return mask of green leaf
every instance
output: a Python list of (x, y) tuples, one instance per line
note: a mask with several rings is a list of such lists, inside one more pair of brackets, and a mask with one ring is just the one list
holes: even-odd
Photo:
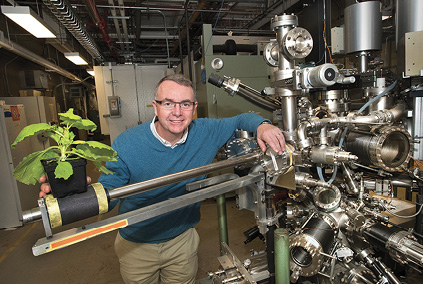
[(87, 119), (81, 119), (83, 120), (74, 123), (73, 126), (79, 129), (81, 129), (91, 131), (91, 132), (96, 130), (97, 128), (96, 124), (93, 122)]
[(54, 132), (49, 132), (45, 134), (46, 137), (50, 137), (51, 138), (57, 143), (59, 143), (60, 140), (62, 136)]
[(109, 146), (99, 142), (95, 141), (89, 141), (83, 144), (79, 144), (72, 150), (82, 155), (85, 159), (93, 161), (102, 161), (100, 162), (116, 161), (117, 157), (117, 153)]
[(73, 170), (72, 166), (69, 162), (65, 161), (58, 161), (57, 164), (57, 166), (54, 173), (56, 178), (62, 178), (66, 180), (73, 174)]
[(80, 121), (82, 121), (82, 119), (80, 116), (73, 114), (73, 108), (71, 108), (65, 113), (60, 113), (58, 114), (62, 123), (60, 124), (70, 125)]
[(39, 123), (37, 124), (29, 125), (23, 128), (11, 146), (13, 149), (16, 145), (16, 144), (22, 141), (26, 138), (44, 132), (48, 131), (52, 131), (54, 128), (54, 126), (50, 126), (49, 124), (45, 123)]
[(100, 142), (96, 141), (86, 141), (86, 145), (87, 144), (91, 147), (95, 148), (111, 150), (114, 151), (112, 147)]
[(21, 182), (28, 185), (32, 185), (38, 183), (39, 179), (44, 173), (44, 169), (41, 163), (41, 159), (48, 159), (52, 158), (59, 157), (59, 153), (56, 153), (54, 149), (48, 149), (32, 153), (27, 156), (18, 164), (13, 173), (13, 174), (17, 181)]
[(93, 163), (97, 168), (100, 171), (106, 174), (113, 174), (113, 172), (106, 168), (101, 162), (93, 161)]
[[(69, 138), (70, 140), (71, 138), (72, 142), (75, 137), (75, 134), (73, 132), (69, 132), (71, 133), (68, 133)], [(71, 144), (70, 142), (69, 146)]]

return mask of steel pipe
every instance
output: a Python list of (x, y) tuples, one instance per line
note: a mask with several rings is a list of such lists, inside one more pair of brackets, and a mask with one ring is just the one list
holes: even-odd
[(27, 224), (40, 221), (42, 219), (40, 207), (37, 207), (30, 210), (23, 211), (22, 214), (22, 218), (23, 224)]
[(242, 164), (255, 161), (261, 156), (261, 152), (257, 151), (252, 153), (222, 161), (199, 167), (180, 172), (167, 175), (148, 180), (133, 184), (128, 185), (110, 190), (109, 189), (108, 193), (110, 200), (126, 197), (157, 188), (178, 182), (203, 175), (219, 170), (236, 166)]

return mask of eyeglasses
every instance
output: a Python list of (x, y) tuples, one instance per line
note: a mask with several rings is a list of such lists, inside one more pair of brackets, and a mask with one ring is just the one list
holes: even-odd
[(156, 100), (154, 101), (161, 105), (164, 109), (174, 109), (178, 103), (182, 110), (192, 110), (195, 103), (195, 102), (188, 101), (176, 102), (169, 100)]

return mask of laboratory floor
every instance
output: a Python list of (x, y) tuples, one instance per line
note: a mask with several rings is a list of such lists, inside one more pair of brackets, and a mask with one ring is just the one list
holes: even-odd
[[(120, 276), (118, 260), (114, 252), (113, 245), (116, 234), (116, 231), (81, 242), (72, 246), (36, 257), (32, 253), (32, 247), (38, 239), (45, 237), (44, 231), (41, 221), (18, 228), (4, 229), (0, 230), (0, 283), (16, 284), (29, 283), (55, 284), (60, 283), (111, 283), (123, 283)], [(200, 222), (196, 227), (201, 239), (199, 251), (199, 266), (197, 280), (207, 277), (207, 271), (217, 271), (219, 266), (217, 258), (220, 254), (216, 201), (212, 198), (202, 203), (201, 212), (202, 216)], [(264, 245), (258, 238), (245, 245), (243, 232), (256, 225), (253, 212), (236, 209), (235, 197), (228, 197), (226, 206), (228, 219), (228, 235), (230, 247), (236, 255), (243, 259), (249, 256), (252, 250), (264, 250)], [(104, 215), (92, 218), (59, 228), (52, 231), (55, 233), (98, 221), (116, 215), (116, 209)], [(92, 172), (88, 174), (95, 178), (97, 173)], [(33, 205), (36, 207), (36, 200)]]

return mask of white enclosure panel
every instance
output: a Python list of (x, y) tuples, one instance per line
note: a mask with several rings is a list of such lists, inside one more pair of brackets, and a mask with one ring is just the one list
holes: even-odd
[[(54, 97), (36, 96), (30, 96), (26, 97), (0, 97), (0, 100), (4, 100), (7, 105), (16, 105), (20, 104), (24, 105), (25, 111), (26, 120), (28, 125), (39, 123), (58, 123), (58, 117), (57, 112), (56, 101)], [(35, 151), (43, 150), (50, 147), (50, 141), (46, 138), (38, 135), (29, 138), (34, 152)]]
[(120, 66), (115, 66), (111, 69), (113, 82), (114, 91), (112, 95), (120, 97), (120, 106), (121, 116), (113, 118), (112, 117), (108, 118), (111, 142), (122, 132), (138, 124), (136, 83), (135, 76), (134, 65), (124, 65)]
[(2, 108), (0, 108), (0, 165), (2, 170), (0, 172), (0, 198), (2, 201), (2, 206), (0, 206), (0, 228), (16, 227), (22, 225), (21, 218), (21, 207), (18, 189), (16, 180), (13, 177), (13, 172), (14, 168), (13, 163), (13, 158), (11, 152), (5, 117)]
[[(101, 128), (103, 134), (110, 135), (111, 143), (121, 133), (127, 129), (152, 119), (154, 115), (154, 111), (151, 103), (154, 98), (155, 88), (158, 81), (166, 75), (166, 65), (141, 66), (131, 65), (122, 65), (120, 66), (95, 66), (95, 77), (99, 111)], [(120, 100), (121, 117), (107, 117), (109, 114), (108, 101), (107, 96), (118, 96)]]
[(111, 88), (106, 88), (106, 82), (111, 80), (111, 73), (108, 69), (108, 67), (100, 66), (94, 66), (97, 101), (99, 112), (99, 117), (101, 129), (102, 134), (109, 135), (110, 133), (108, 119), (104, 116), (109, 114), (107, 100), (107, 96), (111, 96), (112, 91)]
[(152, 105), (152, 101), (154, 100), (156, 86), (159, 80), (163, 78), (165, 74), (167, 68), (163, 65), (157, 65), (153, 66), (137, 66), (136, 69), (137, 86), (139, 114), (139, 118), (142, 123), (152, 120), (154, 116), (154, 109)]

